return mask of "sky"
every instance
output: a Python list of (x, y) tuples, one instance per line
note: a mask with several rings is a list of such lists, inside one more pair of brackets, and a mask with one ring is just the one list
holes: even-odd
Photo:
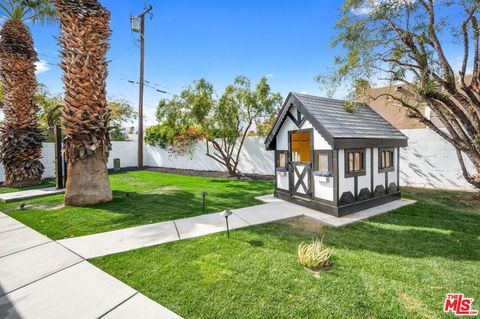
[[(128, 100), (133, 106), (138, 107), (138, 86), (127, 81), (137, 81), (139, 73), (139, 53), (138, 34), (131, 32), (129, 17), (143, 11), (145, 3), (153, 6), (153, 17), (146, 20), (145, 50), (145, 78), (153, 87), (177, 94), (196, 79), (205, 78), (213, 84), (218, 94), (238, 75), (246, 75), (254, 84), (263, 76), (268, 76), (272, 90), (286, 96), (290, 91), (324, 95), (314, 79), (316, 75), (327, 72), (333, 64), (333, 58), (339, 51), (330, 47), (331, 40), (335, 33), (334, 27), (342, 1), (298, 0), (236, 0), (153, 0), (149, 2), (126, 0), (102, 0), (102, 4), (110, 10), (112, 35), (107, 59), (110, 60), (107, 92), (109, 97)], [(37, 72), (39, 82), (44, 83), (52, 94), (63, 93), (58, 43), (59, 29), (58, 22), (47, 26), (29, 25), (31, 29), (40, 60)], [(154, 113), (159, 100), (172, 95), (160, 93), (150, 87), (145, 87), (145, 126), (156, 124)], [(337, 97), (341, 97), (344, 88), (340, 88)]]

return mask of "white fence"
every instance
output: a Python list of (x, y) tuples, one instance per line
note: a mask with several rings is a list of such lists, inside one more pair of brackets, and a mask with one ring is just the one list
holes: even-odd
[[(456, 157), (454, 148), (429, 129), (413, 129), (401, 131), (409, 137), (409, 146), (401, 151), (401, 184), (419, 187), (454, 189), (473, 189), (464, 179)], [(145, 166), (185, 169), (219, 171), (224, 171), (223, 167), (211, 158), (205, 156), (206, 146), (204, 142), (199, 142), (194, 153), (183, 156), (172, 156), (166, 150), (146, 145), (144, 149), (144, 162)], [(244, 149), (240, 159), (239, 168), (241, 172), (269, 175), (273, 175), (274, 163), (273, 152), (265, 151), (263, 140), (251, 137), (245, 141)], [(108, 164), (108, 168), (113, 168), (113, 158), (120, 158), (122, 167), (137, 167), (137, 142), (113, 142)], [(43, 156), (42, 161), (45, 166), (44, 178), (54, 176), (54, 143), (45, 143), (43, 147)], [(0, 165), (0, 179), (4, 180), (3, 169)], [(466, 159), (467, 165), (473, 172), (473, 165)]]

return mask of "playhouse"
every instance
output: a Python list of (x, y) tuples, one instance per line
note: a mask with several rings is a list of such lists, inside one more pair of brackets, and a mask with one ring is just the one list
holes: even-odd
[(357, 103), (348, 112), (345, 106), (345, 101), (331, 99), (290, 92), (265, 142), (266, 149), (275, 151), (275, 197), (337, 216), (341, 216), (389, 202), (400, 198), (399, 180), (400, 148), (407, 146), (407, 137), (378, 114), (365, 104)]

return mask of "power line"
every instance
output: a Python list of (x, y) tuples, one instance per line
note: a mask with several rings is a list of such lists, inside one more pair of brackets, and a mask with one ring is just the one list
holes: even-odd
[[(159, 89), (147, 83), (147, 81), (144, 81), (144, 86), (154, 90), (160, 93), (173, 95), (175, 94), (161, 89)], [(128, 80), (126, 81), (132, 84), (141, 84), (139, 83), (141, 82), (132, 80)]]
[(114, 61), (124, 54), (125, 53), (129, 51), (134, 47), (138, 45), (134, 44), (129, 47), (123, 50), (118, 54), (108, 61), (106, 62), (110, 63)]

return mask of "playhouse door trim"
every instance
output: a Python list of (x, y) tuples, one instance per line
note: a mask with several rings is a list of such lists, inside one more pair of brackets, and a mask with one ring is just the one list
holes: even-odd
[[(311, 178), (312, 164), (303, 162), (291, 162), (292, 180), (290, 184), (290, 191), (293, 195), (306, 197), (311, 198), (312, 192), (311, 187), (312, 183), (311, 182)], [(303, 192), (300, 192), (300, 187)], [(295, 181), (296, 177), (298, 179)]]
[[(313, 154), (314, 154), (313, 147), (313, 140), (314, 136), (312, 127), (307, 129), (303, 129), (293, 130), (288, 131), (289, 164), (289, 191), (290, 195), (300, 196), (311, 200), (313, 192), (312, 189), (312, 184)], [(293, 154), (292, 147), (292, 135), (295, 133), (304, 133), (307, 132), (310, 134), (310, 162), (301, 162), (293, 161), (292, 154)], [(303, 190), (303, 192), (299, 192), (299, 190)], [(294, 179), (299, 178), (296, 180)]]

